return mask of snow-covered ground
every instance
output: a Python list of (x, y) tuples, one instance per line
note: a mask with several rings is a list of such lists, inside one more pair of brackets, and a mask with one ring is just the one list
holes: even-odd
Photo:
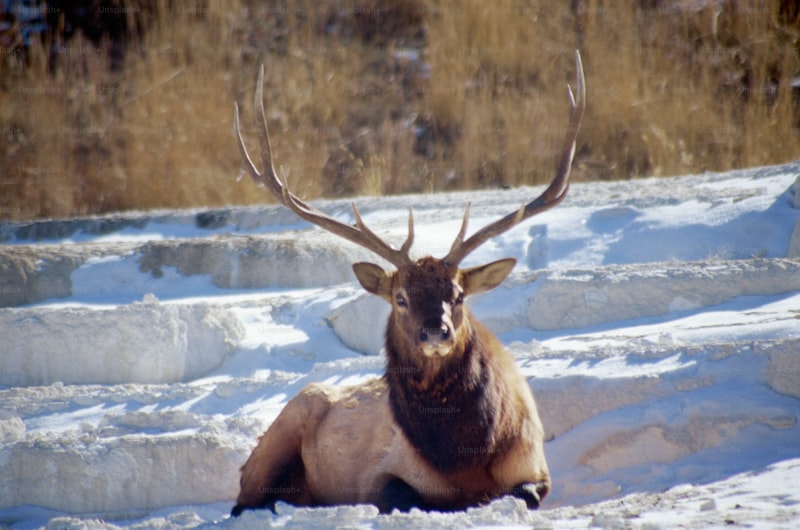
[[(519, 264), (503, 286), (470, 302), (476, 315), (499, 335), (531, 383), (548, 436), (546, 451), (555, 487), (539, 512), (509, 497), (466, 512), (379, 515), (372, 505), (303, 510), (279, 503), (278, 512), (248, 512), (236, 520), (227, 517), (238, 488), (238, 470), (257, 439), (289, 399), (310, 381), (346, 385), (382, 374), (381, 337), (388, 306), (361, 291), (350, 271), (350, 263), (375, 257), (305, 224), (280, 207), (131, 214), (75, 221), (0, 224), (0, 469), (0, 527), (144, 528), (218, 526), (238, 528), (453, 528), (457, 527), (616, 528), (800, 528), (800, 260), (789, 245), (800, 215), (793, 189), (800, 173), (800, 163), (730, 173), (612, 183), (574, 184), (565, 203), (479, 248), (464, 266), (513, 255)], [(366, 222), (384, 237), (402, 241), (408, 205), (414, 207), (417, 235), (414, 254), (444, 255), (456, 233), (465, 204), (471, 200), (473, 230), (539, 192), (538, 188), (439, 195), (356, 199)], [(317, 206), (342, 219), (350, 219), (349, 201), (321, 201)]]

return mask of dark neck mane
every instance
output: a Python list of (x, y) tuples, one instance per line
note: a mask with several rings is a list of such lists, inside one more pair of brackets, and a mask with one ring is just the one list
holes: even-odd
[(468, 467), (473, 467), (489, 460), (500, 449), (498, 436), (503, 418), (501, 405), (508, 392), (502, 377), (498, 377), (491, 353), (475, 331), (468, 326), (469, 336), (462, 347), (440, 360), (426, 358), (422, 355), (399, 351), (394, 347), (391, 335), (387, 334), (386, 349), (388, 361), (385, 375), (390, 391), (389, 400), (394, 417), (412, 444), (428, 462), (442, 472), (453, 472)]

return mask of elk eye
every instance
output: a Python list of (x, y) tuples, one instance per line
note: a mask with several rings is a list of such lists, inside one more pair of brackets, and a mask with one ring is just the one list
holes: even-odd
[(407, 301), (403, 294), (399, 292), (396, 295), (396, 302), (399, 307), (407, 307)]
[(464, 295), (462, 291), (461, 293), (459, 293), (456, 299), (455, 303), (458, 305), (462, 304), (464, 301)]

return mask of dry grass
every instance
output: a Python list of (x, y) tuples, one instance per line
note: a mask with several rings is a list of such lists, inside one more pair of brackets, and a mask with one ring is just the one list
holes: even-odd
[(49, 68), (44, 46), (31, 48), (25, 62), (6, 52), (0, 70), (0, 218), (66, 217), (128, 209), (245, 204), (265, 201), (264, 192), (247, 181), (235, 182), (240, 162), (231, 133), (233, 100), (240, 102), (247, 139), (251, 139), (252, 96), (258, 63), (265, 63), (267, 112), (277, 164), (285, 167), (292, 188), (303, 197), (398, 193), (542, 183), (551, 177), (568, 112), (564, 84), (574, 81), (573, 48), (582, 49), (590, 100), (579, 140), (575, 178), (584, 180), (688, 173), (784, 162), (800, 155), (798, 95), (790, 83), (800, 73), (798, 17), (780, 0), (749, 2), (584, 1), (577, 4), (506, 0), (496, 2), (403, 0), (302, 1), (291, 4), (245, 0), (173, 5), (163, 0), (154, 2), (155, 18), (141, 39), (128, 47), (123, 70), (110, 72), (107, 50), (74, 39), (59, 50), (57, 68)]
[(577, 47), (574, 32), (562, 29), (569, 26), (569, 8), (544, 2), (542, 6), (506, 0), (489, 4), (478, 0), (444, 2), (431, 9), (429, 20), (431, 79), (426, 107), (439, 148), (436, 156), (443, 169), (439, 186), (476, 187), (510, 185), (542, 181), (552, 174), (566, 123), (568, 109), (565, 82), (574, 80), (574, 51)]
[(800, 155), (797, 106), (792, 97), (791, 80), (799, 71), (796, 20), (793, 27), (780, 23), (778, 2), (747, 3), (727, 2), (723, 4), (669, 4), (644, 12), (615, 3), (614, 7), (590, 4), (585, 14), (585, 43), (595, 98), (586, 122), (585, 137), (591, 139), (590, 155), (604, 170), (598, 175), (615, 178), (643, 175), (666, 175), (744, 167), (788, 161)]
[(162, 16), (139, 43), (129, 48), (123, 72), (110, 72), (106, 50), (79, 38), (61, 45), (57, 66), (51, 75), (43, 45), (31, 49), (35, 53), (30, 65), (21, 72), (3, 96), (6, 100), (2, 116), (3, 130), (14, 132), (5, 138), (2, 146), (7, 156), (0, 191), (5, 213), (12, 217), (65, 217), (125, 209), (247, 202), (249, 194), (245, 187), (218, 186), (221, 167), (235, 167), (238, 163), (235, 153), (222, 147), (231, 143), (230, 127), (233, 87), (238, 85), (229, 66), (242, 64), (241, 50), (218, 45), (229, 40), (237, 25), (224, 14), (198, 4), (195, 9), (176, 9), (170, 17)]

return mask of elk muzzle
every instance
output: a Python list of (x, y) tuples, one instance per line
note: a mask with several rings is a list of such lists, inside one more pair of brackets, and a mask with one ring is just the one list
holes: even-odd
[(436, 355), (441, 356), (446, 356), (451, 350), (453, 346), (453, 332), (451, 324), (441, 318), (425, 320), (420, 328), (418, 337), (420, 345), (424, 354), (429, 357)]

